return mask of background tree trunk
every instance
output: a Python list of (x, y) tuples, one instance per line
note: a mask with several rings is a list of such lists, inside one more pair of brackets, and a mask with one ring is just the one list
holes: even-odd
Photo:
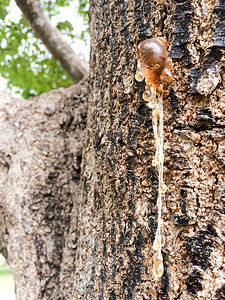
[[(89, 94), (86, 129), (84, 134), (84, 125), (86, 113), (84, 100), (88, 92), (85, 81), (78, 86), (41, 96), (34, 101), (13, 101), (14, 105), (2, 104), (2, 157), (2, 223), (2, 251), (7, 253), (10, 266), (16, 282), (18, 299), (186, 299), (223, 299), (225, 290), (224, 249), (225, 232), (224, 227), (224, 166), (225, 162), (224, 127), (224, 56), (224, 2), (193, 1), (189, 0), (150, 1), (98, 0), (90, 3), (91, 48)], [(164, 178), (168, 188), (163, 205), (163, 251), (165, 271), (161, 279), (155, 280), (152, 273), (152, 245), (157, 224), (157, 170), (151, 165), (155, 150), (150, 111), (142, 99), (144, 84), (135, 81), (134, 76), (136, 69), (135, 49), (139, 41), (152, 36), (165, 36), (169, 42), (171, 55), (174, 60), (174, 81), (164, 94), (165, 120), (164, 128), (166, 145)], [(82, 159), (80, 143), (84, 135)]]
[[(76, 220), (76, 214), (73, 209), (77, 204), (80, 186), (79, 182), (83, 132), (85, 128), (86, 116), (87, 80), (77, 85), (51, 92), (30, 100), (15, 99), (1, 93), (0, 121), (1, 161), (0, 186), (1, 184), (0, 213), (0, 248), (10, 267), (16, 286), (16, 295), (18, 300), (35, 299), (62, 299), (61, 290), (65, 289), (66, 283), (61, 286), (60, 280), (63, 269), (63, 253), (66, 246), (66, 239), (70, 224)], [(73, 211), (73, 220), (69, 220)], [(69, 268), (68, 260), (65, 267)]]

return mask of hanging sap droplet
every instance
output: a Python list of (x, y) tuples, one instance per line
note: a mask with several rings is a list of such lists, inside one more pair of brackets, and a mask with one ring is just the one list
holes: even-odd
[(162, 256), (161, 251), (156, 251), (154, 255), (153, 262), (153, 272), (154, 276), (158, 278), (162, 276), (164, 271), (163, 263), (163, 259)]
[(162, 74), (160, 76), (160, 81), (164, 83), (168, 83), (171, 82), (173, 77), (172, 74), (171, 70), (167, 68), (165, 68), (162, 72)]
[(165, 193), (167, 191), (167, 187), (163, 182), (159, 187), (159, 188), (161, 192), (161, 193)]
[(150, 109), (151, 109), (155, 108), (156, 104), (156, 101), (154, 100), (152, 100), (147, 103), (149, 104), (147, 104)]
[(156, 95), (152, 89), (147, 89), (149, 90), (145, 90), (143, 94), (143, 99), (148, 102), (151, 102), (156, 103)]
[(158, 115), (159, 117), (160, 112), (160, 108), (158, 103), (157, 102), (153, 110), (152, 115), (153, 119), (155, 117), (157, 121), (157, 119)]
[(141, 70), (139, 69), (138, 69), (135, 75), (135, 79), (139, 82), (143, 81), (144, 77), (144, 76)]
[(156, 250), (160, 250), (161, 248), (161, 238), (158, 236), (156, 236), (156, 237), (153, 244), (153, 249)]

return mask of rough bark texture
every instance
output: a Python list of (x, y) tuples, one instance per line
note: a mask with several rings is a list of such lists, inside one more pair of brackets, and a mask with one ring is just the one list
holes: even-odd
[[(82, 151), (82, 141), (86, 120), (87, 86), (86, 81), (78, 85), (45, 94), (39, 97), (28, 100), (16, 99), (10, 97), (5, 94), (1, 94), (0, 117), (0, 161), (1, 165), (0, 180), (1, 189), (0, 200), (0, 250), (6, 257), (15, 281), (17, 300), (49, 299), (61, 299), (61, 291), (66, 287), (59, 282), (67, 275), (63, 275), (63, 253), (69, 228), (71, 213), (77, 205), (79, 190), (80, 167)], [(65, 267), (69, 268), (68, 260)]]
[[(60, 96), (56, 91), (33, 100), (25, 101), (2, 101), (1, 134), (2, 170), (1, 174), (2, 250), (7, 256), (16, 282), (18, 299), (125, 299), (175, 299), (216, 299), (224, 299), (225, 287), (224, 246), (225, 237), (224, 182), (225, 148), (224, 120), (225, 102), (224, 55), (224, 31), (219, 22), (224, 22), (224, 2), (180, 0), (157, 1), (141, 0), (128, 1), (122, 0), (97, 0), (90, 3), (91, 49), (89, 94), (86, 129), (84, 134), (85, 104), (80, 99), (85, 99), (86, 87), (82, 85), (62, 92)], [(162, 279), (156, 280), (152, 274), (152, 245), (157, 224), (157, 171), (151, 164), (155, 150), (150, 111), (142, 99), (144, 84), (135, 81), (134, 76), (136, 69), (135, 50), (139, 41), (154, 36), (167, 37), (174, 62), (174, 80), (164, 94), (165, 120), (165, 167), (164, 178), (168, 188), (163, 205), (163, 252), (165, 270)], [(81, 169), (79, 173), (80, 149), (81, 134), (85, 136), (83, 147)]]
[(42, 9), (38, 0), (16, 0), (17, 5), (21, 10), (25, 18), (28, 22), (31, 27), (34, 31), (38, 38), (40, 38), (51, 54), (53, 55), (54, 59), (58, 61), (66, 73), (76, 82), (82, 79), (88, 72), (88, 64), (81, 59), (73, 50), (70, 46), (63, 38), (59, 30), (52, 25), (49, 19)]
[[(87, 188), (87, 194), (82, 201), (80, 226), (82, 234), (78, 240), (78, 250), (79, 258), (76, 264), (76, 299), (223, 299), (225, 286), (224, 253), (225, 232), (224, 227), (224, 161), (224, 114), (225, 110), (224, 95), (224, 73), (223, 64), (224, 30), (218, 22), (224, 22), (224, 2), (204, 1), (139, 1), (102, 1), (98, 0), (90, 3), (91, 47), (90, 75), (91, 93), (88, 117), (88, 143), (84, 149), (84, 165), (83, 178)], [(161, 279), (155, 280), (152, 273), (152, 244), (155, 234), (157, 218), (156, 202), (157, 196), (157, 171), (151, 164), (155, 150), (150, 111), (142, 99), (144, 85), (135, 81), (134, 76), (136, 69), (135, 50), (139, 41), (154, 36), (163, 36), (168, 38), (171, 54), (174, 59), (174, 81), (164, 94), (165, 120), (165, 140), (166, 144), (164, 177), (168, 188), (163, 205), (163, 253), (165, 264), (165, 272)]]

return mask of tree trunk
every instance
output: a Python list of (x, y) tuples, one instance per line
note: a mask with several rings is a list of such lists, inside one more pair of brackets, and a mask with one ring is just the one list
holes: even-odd
[[(82, 141), (86, 122), (87, 104), (87, 79), (78, 85), (45, 94), (30, 100), (15, 99), (1, 93), (0, 122), (0, 138), (1, 144), (0, 161), (1, 165), (0, 182), (1, 187), (0, 210), (0, 250), (7, 259), (15, 282), (17, 299), (21, 300), (46, 299), (63, 299), (61, 293), (67, 284), (64, 279), (66, 275), (62, 278), (63, 284), (59, 281), (64, 270), (63, 261), (63, 254), (66, 248), (66, 239), (71, 224), (76, 221), (76, 210), (80, 186), (80, 168), (82, 152)], [(65, 264), (67, 268), (71, 267), (68, 260)], [(74, 233), (70, 233), (70, 237), (74, 236)]]
[[(1, 193), (2, 224), (1, 228), (2, 252), (6, 253), (15, 280), (18, 299), (162, 299), (224, 299), (225, 289), (224, 249), (225, 231), (224, 188), (225, 140), (224, 127), (225, 97), (224, 58), (224, 2), (183, 0), (155, 1), (96, 0), (90, 2), (91, 55), (90, 64), (89, 97), (85, 132), (86, 102), (87, 89), (86, 81), (77, 86), (44, 95), (32, 101), (13, 100), (2, 102), (1, 137), (2, 152)], [(142, 99), (145, 84), (135, 81), (136, 62), (135, 55), (136, 46), (141, 40), (155, 36), (163, 36), (168, 38), (170, 54), (174, 63), (174, 80), (164, 93), (165, 166), (164, 179), (168, 187), (163, 204), (163, 243), (164, 275), (156, 280), (152, 273), (152, 246), (157, 224), (157, 210), (156, 206), (158, 182), (157, 169), (151, 165), (155, 150), (150, 109)], [(81, 142), (83, 137), (83, 151), (81, 157)]]

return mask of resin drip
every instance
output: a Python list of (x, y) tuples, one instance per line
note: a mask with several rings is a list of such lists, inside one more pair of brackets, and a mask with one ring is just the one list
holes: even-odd
[(155, 157), (151, 165), (158, 167), (158, 173), (159, 183), (157, 204), (158, 214), (158, 224), (155, 238), (153, 248), (155, 251), (153, 258), (153, 273), (155, 277), (162, 277), (164, 269), (163, 264), (163, 259), (161, 251), (161, 228), (162, 220), (161, 216), (162, 206), (162, 196), (166, 191), (166, 187), (163, 182), (163, 169), (164, 155), (163, 132), (163, 83), (169, 83), (172, 79), (172, 75), (171, 71), (172, 67), (171, 57), (170, 59), (166, 50), (167, 42), (164, 38), (157, 38), (145, 40), (140, 43), (137, 48), (137, 56), (138, 62), (137, 71), (135, 77), (137, 81), (141, 81), (145, 78), (146, 86), (143, 94), (143, 98), (147, 103), (148, 107), (152, 109), (152, 115), (153, 131), (155, 140), (156, 150)]

